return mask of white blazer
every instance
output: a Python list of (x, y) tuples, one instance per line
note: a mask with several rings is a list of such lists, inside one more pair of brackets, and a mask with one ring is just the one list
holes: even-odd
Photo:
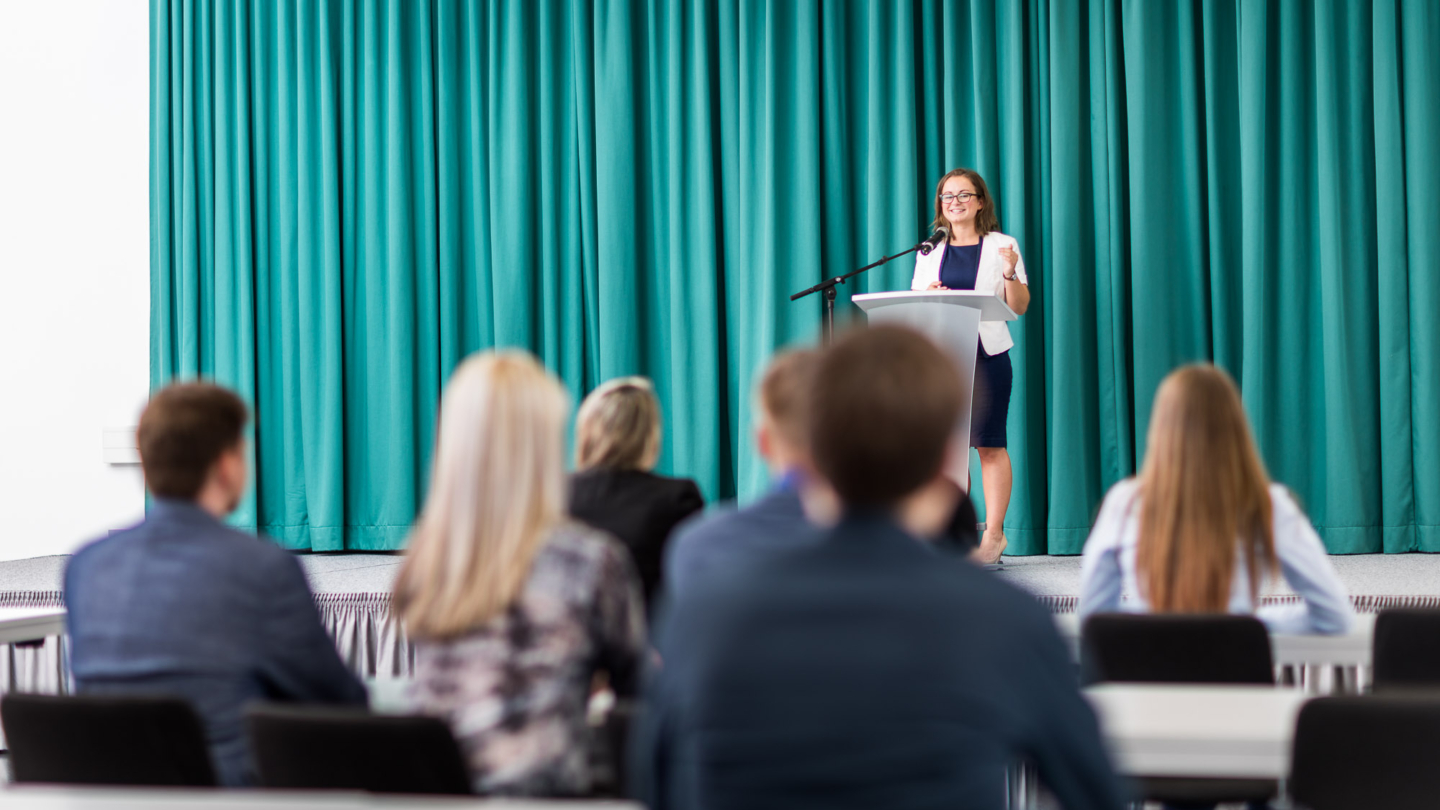
[[(1003, 297), (1005, 263), (1000, 254), (1000, 249), (1008, 244), (1019, 255), (1018, 243), (1015, 239), (997, 231), (988, 234), (982, 238), (981, 251), (975, 286), (976, 291), (990, 291)], [(925, 290), (932, 283), (939, 280), (944, 248), (943, 244), (926, 255), (917, 254), (911, 290)], [(1003, 321), (981, 322), (979, 332), (982, 346), (988, 355), (997, 355), (1012, 348), (1014, 343), (1009, 331), (1008, 323)], [(1023, 256), (1020, 256), (1015, 267), (1018, 279), (1022, 283), (1028, 285)]]

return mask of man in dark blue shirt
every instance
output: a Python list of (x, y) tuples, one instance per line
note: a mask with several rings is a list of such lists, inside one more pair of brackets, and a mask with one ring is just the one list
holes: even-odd
[(717, 578), (676, 598), (655, 642), (662, 664), (647, 686), (645, 710), (636, 727), (634, 785), (652, 808), (969, 808), (1003, 808), (1007, 765), (1029, 759), (1065, 808), (1119, 810), (1124, 800), (1102, 745), (1095, 717), (1079, 693), (1074, 667), (1048, 613), (1031, 597), (958, 556), (937, 551), (899, 527), (939, 476), (962, 400), (959, 376), (943, 352), (915, 332), (878, 326), (843, 338), (822, 357), (812, 391), (808, 434), (815, 469), (842, 506), (840, 522), (807, 547), (790, 550), (748, 568), (743, 577)]
[(259, 699), (364, 705), (367, 691), (340, 658), (319, 617), (301, 568), (289, 552), (220, 522), (235, 508), (246, 486), (246, 461), (242, 434), (247, 418), (245, 405), (232, 393), (213, 385), (192, 383), (172, 386), (155, 394), (141, 418), (137, 437), (146, 484), (155, 499), (143, 523), (86, 546), (68, 563), (65, 585), (73, 674), (80, 691), (94, 693), (170, 694), (189, 700), (203, 720), (216, 772), (224, 785), (243, 785), (251, 780), (247, 749), (242, 727), (243, 706)]
[(804, 397), (819, 361), (819, 353), (806, 348), (784, 352), (771, 361), (758, 388), (759, 424), (756, 431), (756, 445), (776, 483), (770, 492), (745, 508), (724, 508), (691, 520), (678, 528), (666, 554), (664, 578), (666, 593), (672, 596), (689, 590), (709, 578), (731, 575), (754, 561), (783, 550), (812, 544), (818, 532), (806, 520), (798, 492), (803, 470), (808, 464)]

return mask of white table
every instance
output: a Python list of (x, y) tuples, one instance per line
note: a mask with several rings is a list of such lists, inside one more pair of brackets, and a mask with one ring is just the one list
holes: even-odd
[[(1342, 635), (1309, 635), (1271, 634), (1272, 657), (1276, 666), (1343, 666), (1368, 667), (1371, 662), (1373, 632), (1376, 614), (1358, 614), (1352, 632)], [(1058, 628), (1078, 661), (1080, 622), (1078, 614), (1068, 613), (1053, 616)]]
[(1260, 778), (1283, 779), (1288, 775), (1295, 722), (1301, 706), (1313, 696), (1297, 690), (1271, 687), (1207, 685), (1106, 684), (1087, 688), (1084, 693), (1096, 711), (1109, 748), (1118, 769), (1131, 776)]
[(407, 692), (412, 680), (388, 678), (368, 679), (364, 680), (367, 690), (369, 707), (372, 712), (378, 714), (408, 714), (415, 711), (407, 697)]
[(38, 641), (51, 636), (59, 636), (65, 633), (66, 610), (62, 608), (25, 608), (5, 607), (0, 609), (0, 644), (10, 644), (20, 642)]
[(179, 810), (186, 807), (201, 810), (401, 810), (407, 808), (442, 810), (584, 810), (590, 808), (612, 808), (616, 810), (643, 810), (639, 804), (620, 801), (540, 801), (451, 797), (386, 796), (349, 792), (303, 792), (243, 790), (144, 789), (36, 786), (13, 786), (0, 792), (0, 804), (8, 810)]
[(1355, 615), (1355, 624), (1349, 633), (1342, 635), (1310, 635), (1272, 634), (1272, 655), (1277, 665), (1309, 665), (1369, 667), (1372, 661), (1373, 634), (1377, 614), (1369, 613)]

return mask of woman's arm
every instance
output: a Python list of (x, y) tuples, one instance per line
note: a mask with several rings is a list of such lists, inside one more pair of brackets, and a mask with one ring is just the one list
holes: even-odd
[(1274, 520), (1274, 540), (1283, 578), (1303, 600), (1303, 612), (1263, 607), (1256, 614), (1275, 632), (1298, 633), (1340, 634), (1348, 631), (1353, 623), (1354, 612), (1345, 588), (1312, 524), (1283, 487), (1274, 486), (1271, 491)]
[(1077, 611), (1082, 619), (1094, 613), (1113, 612), (1120, 608), (1123, 578), (1119, 557), (1125, 514), (1133, 501), (1134, 481), (1123, 481), (1113, 486), (1106, 498), (1083, 550), (1080, 593)]
[(1004, 283), (1004, 297), (1006, 302), (1017, 315), (1024, 315), (1030, 302), (1030, 294), (1027, 285), (1017, 279), (1012, 281), (1007, 279)]
[(1018, 315), (1023, 315), (1028, 308), (1030, 297), (1022, 260), (1019, 255), (1018, 246), (1013, 243), (1001, 247), (1000, 254), (1002, 265), (1003, 290), (1002, 295), (1007, 304)]

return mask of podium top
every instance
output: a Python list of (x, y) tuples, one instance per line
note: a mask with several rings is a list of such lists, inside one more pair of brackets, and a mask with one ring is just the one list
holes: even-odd
[(919, 303), (935, 303), (956, 306), (962, 306), (979, 310), (981, 321), (1014, 321), (1018, 316), (998, 295), (971, 290), (942, 290), (910, 291), (909, 290), (855, 295), (850, 299), (863, 310), (867, 312), (882, 308)]

